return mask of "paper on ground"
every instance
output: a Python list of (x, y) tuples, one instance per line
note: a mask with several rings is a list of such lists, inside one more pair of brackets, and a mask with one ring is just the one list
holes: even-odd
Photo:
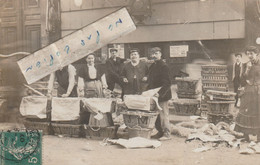
[(118, 144), (128, 149), (145, 148), (157, 148), (161, 146), (161, 142), (157, 140), (152, 140), (140, 137), (134, 137), (136, 138), (131, 138), (127, 140), (128, 139), (120, 139), (116, 140), (108, 139), (108, 142), (110, 142), (114, 144)]

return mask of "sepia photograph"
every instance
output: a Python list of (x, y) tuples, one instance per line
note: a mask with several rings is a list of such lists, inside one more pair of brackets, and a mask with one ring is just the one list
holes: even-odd
[(143, 165), (233, 165), (260, 164), (260, 101), (260, 0), (0, 0), (0, 165)]

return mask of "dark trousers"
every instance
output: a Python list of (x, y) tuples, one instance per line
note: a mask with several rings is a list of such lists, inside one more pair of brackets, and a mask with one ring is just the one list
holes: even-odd
[(241, 85), (240, 78), (235, 77), (233, 81), (234, 89), (235, 94), (236, 92), (235, 101), (235, 105), (236, 107), (239, 98), (238, 97), (238, 89), (240, 86)]

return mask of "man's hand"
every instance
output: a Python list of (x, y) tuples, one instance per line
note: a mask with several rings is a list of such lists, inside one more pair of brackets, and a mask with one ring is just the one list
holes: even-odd
[(142, 80), (144, 82), (148, 81), (147, 80), (147, 77), (143, 77)]
[(159, 93), (155, 93), (154, 96), (155, 97), (159, 98)]
[(129, 83), (128, 82), (127, 78), (123, 78), (123, 82), (125, 83)]

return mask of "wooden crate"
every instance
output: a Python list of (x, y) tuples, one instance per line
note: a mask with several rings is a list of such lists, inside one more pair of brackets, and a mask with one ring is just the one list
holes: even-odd
[(199, 80), (198, 79), (194, 79), (187, 77), (177, 77), (175, 78), (177, 85), (177, 91), (180, 93), (191, 93), (196, 94), (198, 93), (199, 83), (198, 84)]
[(207, 117), (209, 122), (215, 124), (215, 125), (220, 122), (225, 122), (229, 124), (230, 123), (233, 121), (233, 115), (231, 114), (220, 114), (208, 113), (208, 117)]
[(207, 101), (207, 102), (209, 106), (209, 111), (210, 113), (219, 114), (226, 114), (231, 113), (232, 108), (234, 105), (235, 101)]
[(226, 74), (228, 72), (227, 67), (227, 65), (205, 65), (201, 66), (202, 70), (202, 74)]
[(202, 82), (205, 81), (221, 82), (228, 82), (228, 75), (226, 74), (206, 74), (202, 73), (201, 77), (202, 75)]
[(55, 123), (51, 123), (51, 125), (54, 131), (54, 134), (59, 135), (64, 135), (72, 137), (79, 137), (83, 136), (83, 130), (82, 125), (78, 125), (66, 124)]
[(223, 91), (227, 91), (228, 89), (228, 83), (226, 82), (216, 82), (206, 81), (202, 81), (202, 88), (203, 92), (206, 92), (208, 90), (214, 90)]
[(234, 101), (235, 99), (236, 93), (231, 92), (227, 92), (212, 90), (208, 90), (207, 89), (206, 94), (210, 99), (211, 100), (219, 100)]
[(193, 99), (198, 99), (200, 95), (197, 93), (191, 93), (181, 92), (177, 91), (177, 94), (178, 98), (182, 98)]
[(200, 114), (199, 109), (199, 107), (200, 101), (195, 99), (177, 99), (173, 101), (174, 107), (174, 111), (173, 111), (175, 115), (187, 116)]
[(113, 139), (117, 137), (117, 132), (119, 125), (112, 126), (108, 127), (93, 127), (86, 125), (84, 125), (84, 130), (86, 137), (88, 137), (94, 139), (100, 139), (109, 138)]
[(142, 128), (151, 128), (151, 129), (155, 127), (155, 122), (157, 118), (158, 114), (157, 112), (152, 112), (134, 111), (124, 111), (120, 113), (124, 115), (123, 116), (124, 122), (126, 126), (132, 128), (138, 126)]

